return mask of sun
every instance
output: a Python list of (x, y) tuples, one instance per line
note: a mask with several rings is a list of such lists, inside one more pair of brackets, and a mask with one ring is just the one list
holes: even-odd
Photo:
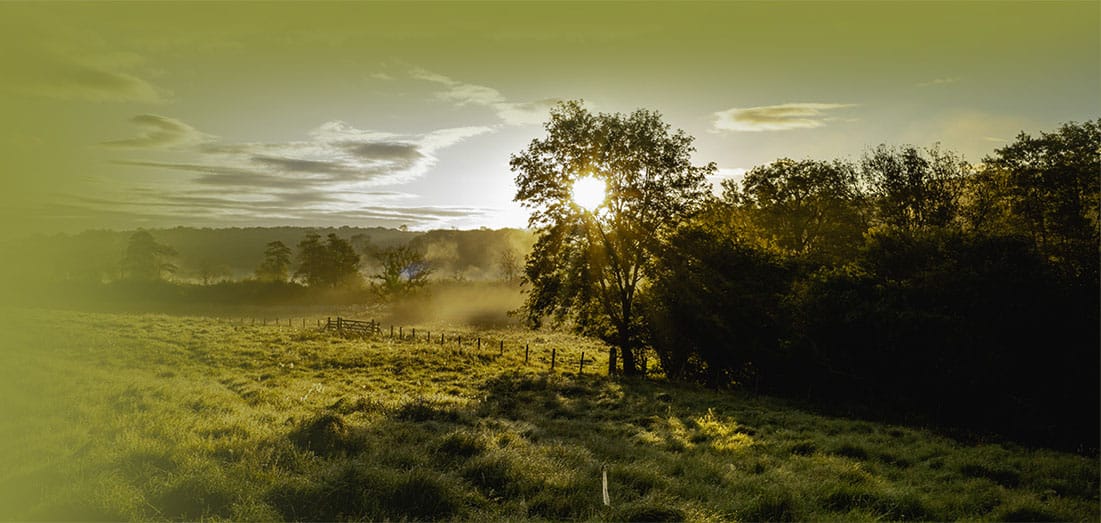
[(589, 211), (593, 211), (605, 201), (606, 185), (604, 181), (590, 175), (578, 179), (574, 183), (572, 189), (572, 198), (575, 203), (581, 207)]

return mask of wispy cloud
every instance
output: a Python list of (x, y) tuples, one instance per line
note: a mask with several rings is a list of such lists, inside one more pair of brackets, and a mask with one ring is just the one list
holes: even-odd
[(457, 216), (477, 215), (488, 211), (464, 208), (441, 208), (409, 205), (412, 194), (376, 189), (381, 186), (405, 184), (424, 175), (436, 164), (438, 151), (494, 129), (487, 127), (463, 127), (442, 129), (420, 134), (399, 134), (360, 129), (341, 121), (329, 121), (306, 133), (307, 139), (285, 142), (225, 143), (178, 120), (152, 115), (139, 115), (134, 121), (150, 129), (137, 138), (104, 143), (111, 147), (153, 151), (170, 149), (177, 155), (185, 151), (193, 157), (188, 162), (120, 158), (114, 164), (190, 174), (171, 183), (177, 190), (171, 193), (133, 188), (136, 197), (107, 202), (80, 201), (79, 205), (120, 205), (151, 216), (223, 216), (225, 223), (249, 223), (275, 220), (284, 223), (354, 223), (440, 225)]
[(748, 132), (790, 130), (823, 127), (827, 122), (837, 119), (826, 115), (830, 111), (852, 107), (855, 104), (825, 103), (787, 103), (778, 105), (742, 108), (733, 108), (715, 113), (714, 129), (724, 131), (739, 131)]
[(510, 101), (499, 91), (491, 87), (461, 82), (440, 74), (419, 68), (413, 68), (409, 74), (414, 78), (442, 85), (447, 88), (436, 95), (440, 99), (461, 106), (475, 105), (491, 108), (506, 125), (537, 125), (546, 120), (550, 108), (560, 100), (552, 98), (523, 102)]
[(132, 117), (130, 121), (146, 131), (140, 135), (133, 138), (107, 141), (99, 144), (108, 147), (142, 149), (154, 149), (184, 147), (194, 146), (213, 141), (215, 137), (201, 132), (189, 125), (179, 120), (154, 114), (143, 114)]
[(5, 71), (5, 85), (18, 94), (64, 100), (99, 102), (127, 102), (162, 103), (171, 98), (171, 92), (141, 77), (141, 73), (134, 70), (144, 61), (141, 57), (129, 54), (121, 61), (118, 56), (66, 56), (50, 53), (38, 52), (18, 62), (14, 68)]
[(495, 209), (476, 207), (421, 206), (415, 207), (361, 206), (351, 209), (295, 209), (285, 201), (228, 201), (216, 198), (196, 196), (148, 195), (143, 194), (136, 198), (73, 198), (31, 208), (25, 212), (59, 223), (72, 222), (78, 224), (92, 222), (115, 228), (131, 228), (136, 225), (153, 226), (170, 226), (184, 222), (192, 226), (205, 227), (293, 225), (304, 226), (333, 226), (356, 225), (397, 227), (404, 224), (416, 229), (424, 229), (444, 227), (462, 220), (472, 219), (476, 221), (497, 214)]
[(943, 77), (941, 78), (937, 78), (929, 81), (918, 83), (917, 86), (922, 87), (936, 86), (945, 85), (956, 83), (960, 81), (960, 77)]

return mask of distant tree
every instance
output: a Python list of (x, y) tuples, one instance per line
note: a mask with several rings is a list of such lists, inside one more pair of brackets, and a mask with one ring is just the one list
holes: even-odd
[(376, 255), (381, 265), (381, 271), (371, 277), (377, 280), (380, 293), (386, 296), (394, 296), (424, 286), (432, 272), (432, 268), (426, 260), (424, 252), (409, 245), (404, 245), (379, 251)]
[(299, 265), (294, 274), (294, 278), (301, 278), (308, 286), (317, 287), (327, 284), (327, 255), (325, 247), (322, 243), (320, 235), (316, 233), (309, 233), (298, 243), (298, 259)]
[(215, 282), (220, 278), (225, 278), (230, 275), (230, 271), (227, 265), (218, 263), (208, 258), (205, 258), (200, 261), (196, 272), (200, 279), (203, 285), (210, 285)]
[(923, 151), (911, 146), (896, 148), (881, 145), (865, 155), (860, 163), (860, 175), (869, 192), (870, 202), (875, 211), (874, 216), (878, 224), (907, 231), (917, 231), (952, 226), (958, 216), (964, 179), (970, 172), (970, 166), (951, 151), (942, 151), (938, 145)]
[(292, 253), (290, 248), (280, 241), (272, 241), (267, 244), (263, 261), (257, 268), (255, 272), (257, 279), (261, 281), (274, 282), (284, 282), (288, 280), (291, 263)]
[(309, 233), (298, 245), (299, 266), (295, 273), (295, 278), (302, 278), (310, 287), (334, 287), (355, 282), (358, 277), (359, 256), (349, 242), (332, 233), (327, 236), (326, 242), (322, 242), (319, 234)]
[(162, 280), (164, 273), (170, 274), (175, 272), (177, 267), (166, 260), (178, 254), (172, 247), (158, 243), (148, 231), (140, 229), (130, 236), (126, 251), (121, 264), (124, 278), (133, 280), (146, 281)]
[(739, 208), (752, 224), (743, 234), (763, 236), (763, 243), (786, 253), (823, 255), (838, 259), (855, 251), (863, 241), (862, 236), (866, 226), (862, 211), (863, 199), (854, 167), (846, 162), (781, 159), (767, 165), (756, 167), (749, 171), (738, 187), (732, 180), (723, 180), (723, 201)]
[(360, 262), (360, 257), (349, 242), (339, 237), (334, 233), (330, 233), (327, 237), (326, 247), (329, 263), (329, 277), (332, 286), (353, 283), (358, 283), (360, 277), (358, 270)]
[[(711, 194), (705, 178), (716, 170), (715, 164), (700, 166), (691, 165), (692, 137), (679, 130), (673, 133), (658, 113), (640, 109), (630, 114), (592, 114), (578, 101), (569, 101), (552, 108), (550, 120), (544, 125), (547, 137), (533, 140), (525, 150), (510, 157), (510, 167), (516, 174), (516, 200), (532, 211), (528, 223), (539, 235), (525, 268), (525, 280), (530, 286), (525, 305), (529, 321), (536, 324), (545, 315), (572, 320), (581, 332), (599, 337), (612, 345), (608, 370), (615, 372), (617, 347), (622, 351), (624, 374), (638, 374), (643, 321), (638, 305), (651, 269), (650, 259), (661, 239), (695, 211)], [(590, 175), (606, 183), (606, 197), (599, 211), (585, 211), (570, 198), (575, 181)]]
[(507, 247), (500, 251), (497, 262), (498, 268), (502, 277), (506, 283), (511, 284), (518, 280), (522, 266), (519, 257), (514, 249)]

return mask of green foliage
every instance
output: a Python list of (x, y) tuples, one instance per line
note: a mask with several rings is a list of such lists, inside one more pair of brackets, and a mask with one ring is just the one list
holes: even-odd
[(130, 280), (139, 281), (157, 281), (162, 279), (165, 273), (170, 274), (176, 272), (176, 266), (168, 262), (167, 258), (175, 256), (176, 252), (172, 247), (158, 243), (148, 231), (139, 229), (131, 235), (121, 265), (123, 277)]
[(740, 187), (728, 179), (723, 182), (723, 202), (734, 207), (731, 211), (745, 214), (748, 223), (739, 232), (745, 237), (759, 240), (760, 244), (794, 255), (810, 255), (835, 260), (843, 259), (856, 251), (862, 241), (862, 234), (866, 227), (864, 197), (857, 183), (857, 173), (852, 165), (839, 161), (828, 162), (811, 160), (795, 161), (782, 158), (768, 165), (755, 167), (747, 173)]
[(961, 188), (971, 169), (968, 164), (952, 152), (942, 150), (937, 146), (923, 150), (910, 146), (896, 148), (881, 145), (865, 155), (861, 161), (860, 176), (867, 187), (876, 222), (895, 229), (906, 231), (917, 231), (947, 227), (954, 224), (959, 213)]
[(272, 241), (267, 244), (264, 254), (264, 261), (256, 268), (255, 275), (258, 280), (266, 282), (285, 282), (289, 279), (292, 254), (292, 250), (280, 241)]
[(378, 290), (383, 296), (392, 297), (408, 293), (426, 285), (433, 271), (431, 266), (427, 261), (424, 252), (411, 245), (404, 245), (383, 250), (375, 254), (381, 265), (381, 270), (371, 277), (378, 281)]
[(1101, 315), (1097, 294), (1099, 277), (1098, 192), (1101, 188), (1101, 133), (1096, 122), (1064, 125), (1056, 134), (1023, 135), (975, 169), (954, 154), (941, 149), (879, 146), (857, 163), (782, 160), (751, 170), (740, 185), (725, 181), (723, 199), (672, 235), (654, 265), (659, 268), (647, 306), (650, 339), (668, 375), (718, 386), (739, 386), (799, 398), (860, 415), (994, 433), (1041, 445), (1095, 450), (1098, 436), (1098, 325)]
[(989, 212), (1001, 218), (1000, 223), (1011, 232), (1031, 237), (1040, 251), (1076, 277), (1097, 280), (1101, 227), (1099, 216), (1101, 209), (1101, 127), (1101, 119), (1080, 124), (1067, 123), (1054, 133), (1042, 133), (1036, 138), (1022, 132), (1015, 142), (996, 151), (994, 155), (985, 159), (986, 182), (991, 183), (995, 209)]
[[(600, 337), (622, 350), (625, 374), (639, 373), (638, 355), (642, 334), (637, 303), (649, 274), (649, 261), (658, 242), (691, 214), (710, 196), (705, 177), (715, 171), (715, 165), (695, 166), (691, 164), (692, 138), (682, 131), (672, 132), (659, 113), (639, 109), (629, 115), (588, 112), (579, 101), (563, 102), (552, 109), (545, 138), (533, 140), (525, 150), (510, 157), (510, 168), (517, 173), (515, 200), (531, 210), (529, 225), (538, 230), (538, 238), (525, 268), (526, 282), (532, 286), (526, 306), (529, 318), (536, 324), (545, 314), (573, 320), (582, 332)], [(571, 192), (576, 180), (591, 176), (605, 182), (607, 190), (605, 202), (595, 211), (586, 211), (572, 201)]]
[(346, 285), (356, 286), (362, 281), (358, 271), (360, 258), (348, 241), (341, 238), (334, 233), (329, 234), (324, 243), (317, 233), (309, 233), (298, 245), (299, 266), (295, 273), (295, 278), (302, 278), (308, 286), (333, 288)]
[(716, 386), (743, 383), (752, 384), (757, 377), (755, 368), (774, 358), (776, 340), (782, 336), (785, 322), (781, 301), (790, 286), (791, 270), (776, 256), (751, 246), (704, 224), (705, 218), (700, 224), (681, 228), (671, 237), (660, 258), (648, 308), (653, 335), (653, 344), (667, 375), (698, 380)]

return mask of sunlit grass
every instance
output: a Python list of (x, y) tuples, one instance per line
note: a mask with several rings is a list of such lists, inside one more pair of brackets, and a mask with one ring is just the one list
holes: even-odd
[[(577, 376), (579, 352), (606, 358), (594, 343), (558, 333), (533, 333), (516, 329), (465, 331), (463, 352), (451, 338), (459, 326), (450, 326), (445, 344), (377, 339), (346, 339), (312, 329), (249, 325), (221, 320), (164, 316), (5, 311), (0, 393), (4, 394), (0, 519), (157, 520), (536, 519), (753, 521), (764, 520), (900, 520), (1012, 519), (1091, 520), (1098, 519), (1098, 466), (1095, 459), (998, 443), (969, 446), (920, 430), (810, 414), (778, 401), (658, 382), (607, 379), (597, 361)], [(612, 506), (604, 507), (600, 493), (600, 468), (608, 465)], [(557, 370), (549, 373), (549, 349), (555, 348)], [(525, 343), (532, 348), (528, 365), (523, 362)], [(484, 344), (480, 351), (470, 345), (480, 336)]]

